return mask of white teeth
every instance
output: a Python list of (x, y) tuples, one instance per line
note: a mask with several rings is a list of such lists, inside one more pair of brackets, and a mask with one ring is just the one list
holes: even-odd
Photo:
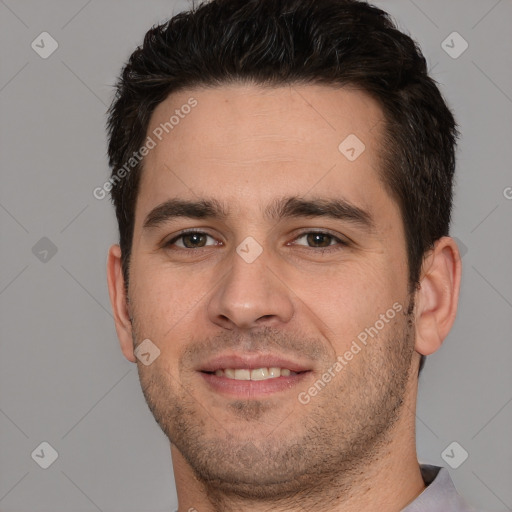
[(234, 374), (235, 381), (236, 380), (251, 380), (251, 374), (250, 370), (246, 369), (235, 369)]
[(269, 376), (272, 377), (279, 377), (281, 374), (281, 369), (277, 367), (270, 367), (269, 370)]
[(233, 369), (225, 369), (224, 372), (225, 377), (231, 378), (234, 379), (235, 377), (235, 370)]
[(260, 369), (255, 369), (251, 370), (250, 375), (250, 379), (253, 380), (263, 380), (269, 377), (269, 372), (267, 368), (258, 368)]
[(269, 368), (264, 367), (256, 369), (234, 369), (230, 368), (222, 369), (218, 369), (215, 371), (215, 375), (221, 377), (223, 376), (231, 379), (240, 380), (252, 380), (256, 381), (261, 380), (265, 380), (282, 376), (287, 377), (291, 375), (296, 375), (296, 372), (293, 372), (285, 368), (271, 367)]

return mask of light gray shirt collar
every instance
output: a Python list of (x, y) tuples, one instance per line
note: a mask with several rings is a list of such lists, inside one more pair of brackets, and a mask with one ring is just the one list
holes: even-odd
[(402, 510), (402, 512), (475, 512), (475, 509), (471, 508), (457, 492), (447, 469), (430, 465), (420, 465), (422, 476), (427, 487), (417, 498)]

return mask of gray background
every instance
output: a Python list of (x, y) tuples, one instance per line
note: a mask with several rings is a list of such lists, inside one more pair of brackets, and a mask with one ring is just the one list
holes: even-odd
[[(146, 407), (140, 388), (135, 365), (126, 361), (119, 350), (107, 293), (105, 267), (107, 249), (117, 236), (114, 214), (108, 199), (96, 200), (91, 192), (108, 178), (104, 124), (117, 72), (150, 27), (186, 7), (186, 3), (158, 0), (132, 2), (89, 0), (0, 0), (0, 107), (2, 186), (0, 192), (1, 255), (0, 282), (1, 325), (0, 368), (0, 510), (5, 511), (170, 511), (176, 501), (168, 442)], [(401, 28), (412, 34), (422, 47), (435, 77), (456, 114), (464, 138), (460, 141), (453, 232), (462, 245), (464, 271), (459, 313), (454, 328), (440, 351), (429, 358), (420, 382), (418, 414), (418, 450), (421, 461), (445, 465), (440, 453), (455, 440), (470, 454), (466, 462), (450, 472), (460, 492), (476, 506), (489, 511), (512, 510), (512, 369), (512, 272), (511, 216), (512, 212), (512, 132), (512, 1), (508, 0), (397, 0), (376, 2), (395, 16)], [(45, 440), (58, 452), (58, 459), (47, 469), (42, 469), (30, 455)], [(60, 46), (45, 60), (30, 47), (43, 30), (50, 33)], [(458, 59), (448, 55), (440, 44), (455, 30), (470, 44)], [(452, 53), (461, 49), (461, 40), (448, 40)]]

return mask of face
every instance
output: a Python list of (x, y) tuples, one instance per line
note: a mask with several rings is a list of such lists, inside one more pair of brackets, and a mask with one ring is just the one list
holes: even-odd
[[(360, 91), (314, 86), (267, 88), (240, 85), (185, 91), (172, 95), (155, 110), (147, 133), (156, 144), (146, 155), (136, 208), (128, 294), (135, 346), (147, 338), (161, 353), (149, 366), (137, 361), (141, 385), (149, 407), (166, 435), (200, 480), (213, 482), (219, 489), (250, 493), (263, 492), (253, 484), (267, 484), (268, 496), (298, 489), (312, 479), (331, 478), (371, 457), (389, 439), (406, 394), (414, 347), (414, 332), (409, 310), (406, 245), (400, 212), (379, 178), (383, 114), (377, 103)], [(180, 120), (161, 130), (178, 109)]]

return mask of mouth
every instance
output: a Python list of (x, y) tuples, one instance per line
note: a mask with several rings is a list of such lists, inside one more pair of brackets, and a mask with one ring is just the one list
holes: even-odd
[(258, 381), (282, 377), (288, 377), (292, 375), (296, 375), (303, 372), (294, 372), (287, 368), (271, 367), (263, 367), (255, 369), (243, 368), (235, 368), (218, 369), (214, 372), (204, 372), (206, 373), (213, 374), (219, 377), (225, 377), (229, 379), (248, 381), (246, 380)]
[(270, 355), (266, 356), (243, 354), (245, 355), (235, 355), (223, 356), (209, 362), (199, 370), (202, 377), (212, 391), (233, 397), (244, 398), (254, 398), (279, 392), (289, 390), (299, 384), (312, 370), (303, 364)]

